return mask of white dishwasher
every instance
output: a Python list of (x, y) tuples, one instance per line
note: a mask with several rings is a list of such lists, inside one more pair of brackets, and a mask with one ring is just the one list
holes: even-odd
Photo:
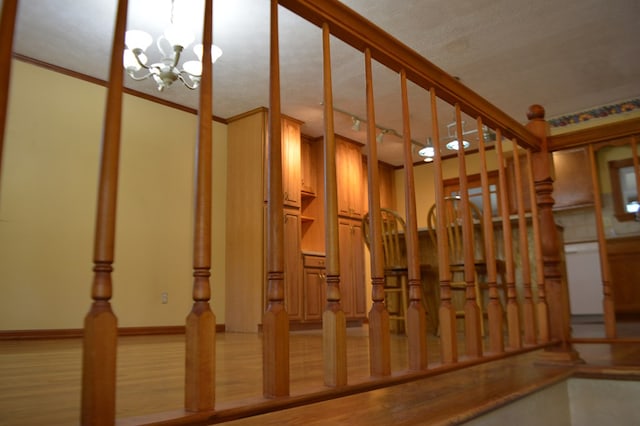
[(580, 315), (603, 314), (603, 306), (602, 279), (598, 246), (598, 242), (585, 242), (579, 243), (564, 244), (565, 253), (571, 312), (574, 315)]

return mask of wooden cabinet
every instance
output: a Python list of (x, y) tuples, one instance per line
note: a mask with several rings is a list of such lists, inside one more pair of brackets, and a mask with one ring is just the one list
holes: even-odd
[(285, 206), (300, 207), (301, 197), (301, 146), (300, 123), (288, 119), (282, 119), (282, 144), (283, 200)]
[(363, 216), (363, 202), (364, 198), (362, 157), (360, 145), (342, 138), (336, 136), (336, 152), (337, 182), (338, 214), (345, 217), (360, 218)]
[(319, 143), (308, 138), (304, 137), (301, 140), (300, 152), (301, 172), (301, 176), (300, 189), (303, 194), (314, 196), (316, 195), (317, 179), (317, 168), (318, 166), (322, 167), (322, 163), (317, 161), (323, 157), (317, 155), (315, 146)]
[[(380, 204), (381, 208), (385, 208), (393, 210), (397, 210), (395, 192), (395, 167), (380, 161), (378, 165)], [(368, 174), (366, 158), (363, 158), (363, 210), (366, 214), (368, 210)]]
[[(266, 268), (266, 231), (265, 227), (266, 174), (267, 109), (257, 109), (229, 120), (228, 131), (227, 160), (228, 167), (227, 186), (227, 203), (226, 280), (233, 285), (226, 285), (227, 308), (225, 322), (227, 331), (257, 332), (265, 308)], [(302, 318), (302, 293), (301, 288), (302, 274), (300, 244), (300, 122), (283, 118), (282, 125), (283, 193), (285, 201), (284, 220), (284, 236), (285, 304), (292, 318)]]
[(303, 137), (301, 148), (301, 173), (302, 177), (301, 186), (301, 244), (302, 250), (307, 251), (322, 253), (324, 252), (325, 237), (324, 218), (324, 190), (323, 185), (324, 177), (323, 157), (324, 159), (323, 146), (323, 137), (313, 138)]
[(386, 208), (394, 210), (396, 209), (395, 191), (395, 168), (387, 163), (379, 162), (379, 178), (380, 200), (380, 204), (382, 208)]
[(593, 205), (594, 201), (594, 197), (589, 156), (588, 152), (586, 148), (580, 148), (561, 151), (553, 152), (553, 161), (555, 174), (553, 194), (552, 195), (555, 201), (554, 210), (558, 210), (589, 206)]
[[(594, 199), (590, 163), (586, 148), (580, 148), (553, 152), (553, 161), (555, 174), (552, 195), (555, 201), (553, 210), (563, 210), (593, 205)], [(513, 215), (517, 212), (516, 174), (513, 156), (508, 156), (506, 162), (507, 183), (509, 198), (510, 211)], [(528, 165), (525, 154), (519, 156), (521, 168), (525, 211), (530, 212), (530, 184), (528, 178)]]
[(614, 303), (616, 315), (620, 316), (624, 315), (637, 318), (640, 314), (640, 283), (637, 278), (640, 277), (640, 237), (636, 236), (606, 240), (611, 283), (613, 290)]
[(325, 260), (325, 256), (313, 255), (304, 255), (304, 311), (304, 321), (320, 321), (326, 304)]
[[(230, 285), (226, 286), (227, 308), (225, 322), (228, 331), (253, 332), (258, 331), (266, 303), (266, 218), (267, 110), (259, 109), (231, 119), (228, 126), (228, 144), (226, 277)], [(299, 122), (287, 118), (282, 121), (282, 150), (284, 259), (284, 285), (285, 307), (293, 323), (319, 322), (325, 303), (325, 282), (319, 268), (303, 264), (302, 251), (324, 253), (324, 217), (323, 158), (322, 139), (306, 138), (302, 141)], [(349, 319), (365, 317), (364, 261), (361, 224), (363, 195), (362, 158), (359, 145), (344, 140), (337, 162), (344, 167), (338, 169), (338, 184), (343, 196), (346, 227), (341, 227), (340, 245), (343, 273), (343, 292), (345, 311)]]
[(339, 240), (340, 262), (341, 280), (340, 284), (342, 305), (346, 318), (350, 319), (366, 317), (366, 295), (364, 265), (364, 252), (362, 228), (362, 224), (360, 220), (356, 220), (341, 218), (339, 221)]

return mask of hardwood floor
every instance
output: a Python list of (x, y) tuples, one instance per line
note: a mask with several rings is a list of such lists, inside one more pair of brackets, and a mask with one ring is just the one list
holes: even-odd
[[(515, 397), (533, 386), (560, 379), (568, 374), (567, 368), (534, 366), (536, 351), (501, 360), (394, 386), (245, 419), (235, 420), (236, 424), (421, 424), (436, 424), (462, 418), (484, 409), (497, 401)], [(0, 425), (69, 425), (78, 423), (80, 403), (81, 363), (81, 339), (63, 340), (0, 341)], [(129, 336), (119, 338), (117, 381), (117, 418), (122, 419), (138, 417), (124, 424), (136, 424), (145, 415), (182, 409), (184, 378), (184, 335), (168, 335), (164, 336)], [(256, 334), (218, 333), (217, 345), (216, 408), (227, 409), (249, 402), (262, 402), (261, 337)], [(291, 332), (291, 397), (323, 389), (321, 350), (322, 336), (319, 331)], [(620, 366), (637, 371), (640, 365), (640, 342), (622, 344), (576, 344), (577, 349), (591, 368), (606, 368)], [(366, 327), (348, 329), (349, 383), (365, 382), (369, 379), (368, 362), (368, 340)], [(395, 334), (392, 338), (392, 370), (397, 373), (406, 369), (406, 339)], [(438, 356), (437, 339), (429, 338), (430, 364), (436, 366)], [(452, 412), (452, 401), (457, 401)]]

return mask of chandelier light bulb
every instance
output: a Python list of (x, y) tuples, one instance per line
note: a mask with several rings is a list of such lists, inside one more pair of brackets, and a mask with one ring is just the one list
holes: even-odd
[(202, 74), (202, 62), (200, 61), (191, 60), (184, 63), (183, 68), (186, 72), (195, 77), (201, 76)]
[[(455, 140), (451, 141), (446, 144), (446, 148), (450, 150), (455, 150), (455, 151), (459, 150), (459, 142), (458, 140)], [(469, 141), (463, 140), (462, 144), (463, 148), (463, 149), (467, 149), (470, 145)]]
[[(222, 51), (218, 46), (212, 44), (211, 51), (212, 63), (215, 63), (218, 58), (222, 56), (223, 52)], [(202, 61), (203, 53), (203, 46), (202, 44), (198, 44), (193, 47), (193, 50), (197, 57), (199, 61)]]
[(128, 49), (132, 50), (139, 49), (144, 52), (151, 44), (153, 40), (151, 36), (147, 33), (143, 31), (139, 30), (130, 30), (125, 32), (125, 43)]

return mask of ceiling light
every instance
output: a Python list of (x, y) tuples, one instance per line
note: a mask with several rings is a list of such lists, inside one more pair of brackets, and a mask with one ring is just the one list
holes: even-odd
[[(152, 43), (152, 37), (146, 32), (139, 30), (128, 30), (125, 35), (124, 67), (130, 77), (136, 81), (140, 81), (150, 78), (154, 80), (160, 92), (172, 85), (176, 80), (180, 80), (186, 87), (193, 90), (198, 87), (202, 71), (202, 54), (203, 48), (202, 44), (194, 45), (193, 50), (198, 59), (185, 62), (179, 70), (178, 65), (183, 52), (194, 40), (193, 33), (185, 26), (178, 26), (173, 23), (173, 1), (172, 1), (171, 24), (156, 41), (156, 45), (162, 56), (160, 60), (149, 65), (145, 51)], [(213, 64), (222, 55), (222, 51), (218, 46), (212, 45), (211, 54)], [(145, 70), (141, 76), (137, 74), (141, 69)]]
[(351, 117), (352, 121), (352, 127), (351, 127), (353, 131), (360, 131), (361, 121), (357, 118), (353, 116)]
[[(431, 137), (427, 137), (427, 142), (424, 147), (419, 150), (418, 153), (420, 156), (428, 158), (433, 158), (435, 155), (435, 151), (431, 141)], [(425, 161), (427, 161), (426, 158)]]
[[(457, 139), (449, 142), (445, 145), (447, 149), (457, 151), (459, 148), (459, 142)], [(463, 149), (467, 149), (470, 145), (469, 141), (463, 140), (462, 145), (463, 145)]]
[(384, 135), (389, 131), (386, 129), (382, 129), (378, 135), (377, 135), (376, 139), (378, 143), (382, 143), (383, 141)]

